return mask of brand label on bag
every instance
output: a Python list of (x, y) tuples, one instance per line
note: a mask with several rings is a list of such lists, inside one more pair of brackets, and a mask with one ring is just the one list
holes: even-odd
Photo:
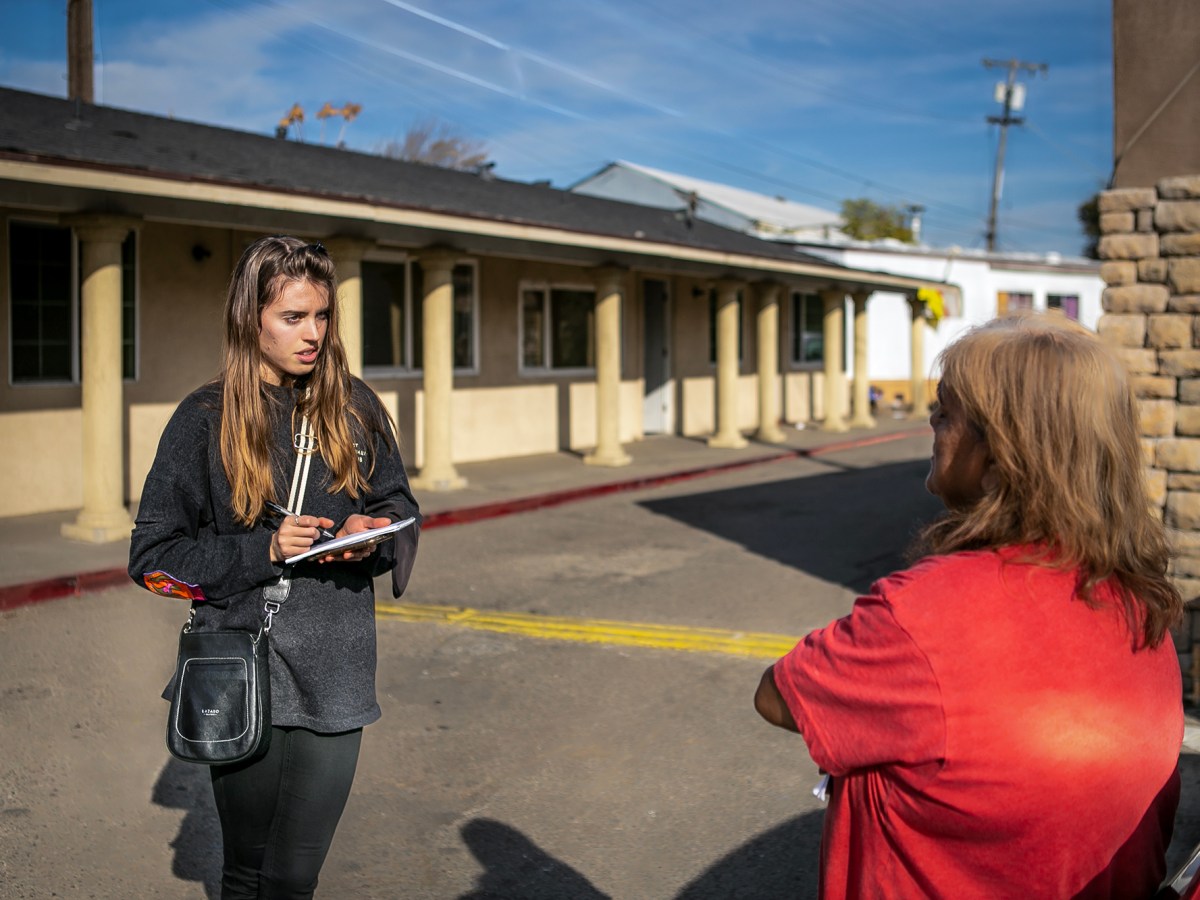
[(207, 716), (214, 716), (219, 715), (221, 711), (219, 709), (201, 708), (201, 714)]

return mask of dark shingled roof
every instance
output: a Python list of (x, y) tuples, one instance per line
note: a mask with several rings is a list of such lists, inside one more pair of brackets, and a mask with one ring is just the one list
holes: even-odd
[(544, 226), (578, 233), (638, 239), (693, 248), (820, 265), (829, 269), (844, 268), (793, 248), (697, 220), (688, 223), (680, 212), (575, 194), (560, 189), (461, 172), (359, 152), (277, 138), (0, 88), (0, 155), (52, 164), (77, 164), (165, 178), (264, 189), (526, 225)]

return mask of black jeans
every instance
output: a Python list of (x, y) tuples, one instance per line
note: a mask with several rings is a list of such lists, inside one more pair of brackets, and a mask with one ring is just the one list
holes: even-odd
[(215, 801), (222, 827), (224, 856), (221, 900), (259, 900), (312, 897), (319, 874), (350, 791), (358, 761), (362, 729), (336, 734), (318, 734), (304, 729), (272, 727), (268, 753), (248, 763), (211, 767)]

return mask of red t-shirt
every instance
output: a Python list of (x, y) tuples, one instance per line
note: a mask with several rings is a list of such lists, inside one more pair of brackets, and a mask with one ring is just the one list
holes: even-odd
[(1171, 640), (1137, 653), (1122, 614), (1107, 591), (1098, 590), (1099, 610), (1074, 597), (1075, 573), (1015, 561), (1015, 550), (934, 556), (876, 583), (846, 617), (808, 636), (774, 666), (775, 680), (817, 765), (834, 776), (821, 843), (822, 898), (1121, 898), (1151, 897), (1162, 878), (1179, 792), (1177, 765), (1183, 731), (1181, 674)]

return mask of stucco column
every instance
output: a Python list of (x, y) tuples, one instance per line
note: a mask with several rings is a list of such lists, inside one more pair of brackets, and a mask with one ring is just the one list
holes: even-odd
[(854, 371), (853, 394), (853, 414), (849, 426), (857, 428), (873, 428), (876, 424), (870, 410), (868, 360), (868, 335), (867, 302), (870, 294), (864, 290), (851, 294), (854, 310)]
[(453, 295), (452, 270), (457, 256), (447, 251), (432, 251), (419, 255), (424, 276), (423, 321), (423, 466), (412, 484), (420, 489), (438, 491), (454, 490), (465, 486), (467, 481), (457, 473), (452, 462), (452, 423), (451, 410), (453, 383)]
[(81, 294), (82, 432), (83, 507), (74, 522), (62, 524), (63, 536), (88, 543), (104, 543), (128, 538), (134, 524), (124, 504), (124, 466), (125, 456), (122, 372), (122, 284), (121, 255), (122, 243), (135, 223), (127, 220), (87, 215), (71, 222), (82, 248)]
[(912, 397), (910, 417), (914, 419), (923, 419), (928, 417), (929, 411), (925, 365), (924, 341), (926, 325), (923, 304), (914, 298), (909, 298), (911, 317), (911, 393)]
[(618, 268), (605, 268), (595, 271), (596, 295), (595, 321), (596, 333), (596, 445), (594, 451), (584, 457), (584, 462), (591, 465), (617, 467), (629, 464), (632, 459), (623, 451), (619, 438), (620, 412), (621, 336), (621, 311), (624, 273)]
[(353, 375), (361, 378), (363, 371), (363, 319), (362, 260), (366, 253), (374, 246), (373, 242), (353, 237), (335, 236), (323, 241), (336, 267), (338, 282), (338, 306), (337, 315), (340, 336), (346, 353), (348, 368)]
[(824, 404), (825, 415), (821, 430), (833, 432), (843, 432), (849, 430), (845, 418), (845, 390), (842, 355), (842, 345), (844, 334), (844, 312), (845, 292), (838, 289), (830, 289), (821, 292), (823, 307)]
[(738, 430), (738, 405), (737, 401), (739, 368), (738, 341), (740, 307), (737, 301), (737, 293), (741, 283), (732, 279), (723, 279), (717, 282), (716, 347), (716, 432), (708, 441), (708, 446), (735, 449), (745, 447), (748, 443)]
[(786, 437), (779, 426), (781, 415), (781, 400), (779, 380), (779, 299), (781, 291), (780, 285), (773, 283), (765, 283), (758, 286), (757, 341), (757, 368), (759, 425), (756, 435), (757, 440), (769, 443), (782, 443)]

